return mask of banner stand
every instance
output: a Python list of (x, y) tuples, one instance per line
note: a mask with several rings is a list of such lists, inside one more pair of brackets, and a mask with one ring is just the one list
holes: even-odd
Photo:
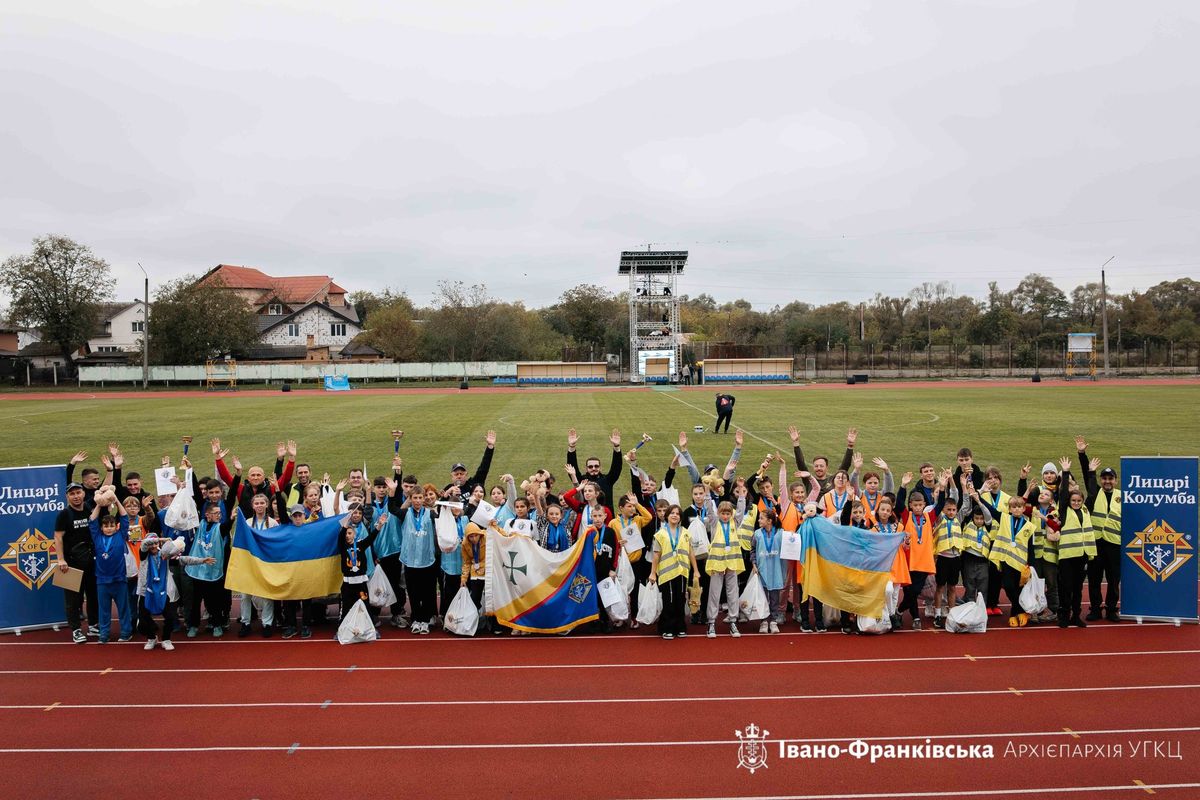
[(58, 630), (66, 625), (63, 591), (52, 584), (56, 554), (54, 548), (54, 529), (58, 513), (65, 508), (65, 465), (0, 468), (0, 632), (20, 633), (47, 628)]
[(1197, 557), (1198, 505), (1198, 481), (1200, 477), (1200, 457), (1121, 457), (1121, 529), (1120, 610), (1122, 616), (1138, 622), (1155, 621), (1199, 624), (1200, 620), (1197, 591), (1200, 563)]

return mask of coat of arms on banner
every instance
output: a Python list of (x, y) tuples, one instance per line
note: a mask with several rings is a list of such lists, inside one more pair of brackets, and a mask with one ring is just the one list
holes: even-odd
[(54, 548), (54, 540), (48, 538), (35, 528), (26, 531), (13, 542), (9, 543), (0, 559), (0, 566), (29, 590), (40, 589), (53, 575), (52, 555)]
[(577, 574), (574, 579), (568, 590), (568, 595), (569, 599), (577, 603), (581, 603), (587, 598), (593, 583), (581, 574)]
[(735, 734), (740, 741), (738, 754), (739, 758), (739, 768), (743, 767), (748, 769), (752, 775), (758, 768), (767, 768), (767, 748), (765, 742), (769, 732), (752, 723), (745, 727), (744, 731), (735, 731)]
[(1165, 521), (1156, 521), (1137, 533), (1126, 547), (1126, 555), (1154, 581), (1163, 582), (1194, 556), (1194, 545), (1189, 541), (1191, 537), (1176, 531)]

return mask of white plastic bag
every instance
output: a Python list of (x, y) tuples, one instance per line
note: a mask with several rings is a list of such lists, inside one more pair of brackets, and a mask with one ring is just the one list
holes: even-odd
[(770, 612), (768, 597), (758, 574), (754, 572), (748, 580), (745, 588), (739, 598), (739, 607), (742, 615), (750, 621), (766, 619)]
[(453, 599), (444, 620), (444, 629), (452, 633), (462, 636), (474, 636), (477, 630), (480, 619), (479, 612), (466, 587), (461, 587)]
[(985, 633), (987, 628), (987, 611), (983, 595), (979, 592), (975, 601), (958, 605), (948, 612), (945, 629), (950, 632), (957, 633)]
[[(658, 499), (667, 501), (671, 505), (680, 505), (680, 496), (677, 488), (673, 487), (659, 487), (656, 493)], [(656, 509), (651, 508), (650, 511), (654, 513)]]
[(833, 607), (828, 604), (823, 604), (823, 610), (822, 621), (827, 628), (838, 627), (841, 623), (841, 610)]
[(622, 549), (618, 555), (616, 571), (617, 573), (617, 581), (627, 597), (631, 594), (636, 584), (636, 580), (628, 554)]
[(708, 532), (704, 522), (698, 518), (693, 519), (688, 528), (692, 552), (698, 558), (706, 556), (709, 551), (709, 541)]
[(641, 585), (639, 592), (639, 603), (636, 620), (640, 624), (649, 625), (655, 622), (661, 613), (663, 604), (660, 590), (656, 582)]
[(1036, 615), (1047, 609), (1048, 605), (1045, 590), (1045, 580), (1039, 576), (1035, 569), (1030, 567), (1030, 576), (1026, 584), (1021, 590), (1019, 596), (1019, 602), (1023, 611), (1031, 615)]
[(376, 631), (364, 602), (360, 598), (352, 607), (340, 624), (337, 633), (338, 642), (344, 645), (363, 642), (369, 642), (376, 639)]
[(435, 519), (435, 529), (439, 550), (444, 553), (460, 546), (456, 519), (448, 509), (443, 509)]
[[(177, 492), (174, 498), (168, 507), (164, 517), (165, 525), (177, 531), (184, 531), (193, 530), (199, 527), (199, 519), (197, 507), (192, 493), (185, 487)], [(237, 502), (232, 497), (229, 502)]]
[(610, 577), (602, 580), (597, 584), (597, 588), (601, 603), (614, 621), (626, 621), (629, 617), (628, 596), (619, 583)]
[(132, 579), (138, 577), (138, 563), (132, 552), (127, 547), (125, 554), (126, 576), (127, 579)]
[(880, 634), (889, 632), (892, 628), (890, 619), (898, 604), (898, 589), (890, 580), (886, 585), (884, 598), (885, 603), (883, 617), (879, 618), (870, 618), (860, 614), (857, 618), (857, 626), (860, 633), (869, 634)]
[(368, 582), (368, 595), (371, 605), (382, 608), (397, 602), (397, 598), (389, 580), (383, 569), (379, 568), (375, 570)]

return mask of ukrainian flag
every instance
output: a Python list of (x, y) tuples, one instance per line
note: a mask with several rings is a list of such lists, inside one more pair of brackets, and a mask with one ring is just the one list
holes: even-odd
[(229, 590), (275, 600), (297, 600), (317, 598), (339, 593), (342, 581), (337, 542), (344, 514), (299, 526), (284, 524), (267, 529), (253, 529), (238, 510), (225, 584)]
[(818, 517), (806, 519), (799, 529), (803, 555), (803, 578), (804, 600), (811, 596), (837, 609), (873, 618), (883, 616), (886, 585), (891, 578), (891, 568), (904, 538), (904, 533), (885, 534), (839, 525), (826, 518)]

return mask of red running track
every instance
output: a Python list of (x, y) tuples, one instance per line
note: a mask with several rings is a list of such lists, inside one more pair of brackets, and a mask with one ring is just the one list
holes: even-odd
[[(664, 641), (647, 634), (461, 640), (436, 634), (424, 638), (389, 630), (378, 643), (345, 647), (328, 640), (181, 640), (175, 653), (144, 652), (139, 645), (63, 645), (63, 633), (39, 632), (0, 640), (0, 764), (10, 775), (39, 775), (44, 793), (65, 797), (160, 796), (135, 789), (149, 772), (134, 765), (149, 759), (172, 797), (545, 797), (905, 796), (1143, 796), (1147, 788), (1166, 797), (1200, 797), (1200, 630), (1167, 625), (1097, 624), (1085, 629), (992, 630), (984, 636), (960, 636), (933, 631), (864, 638), (830, 633)], [(994, 758), (971, 760), (821, 758), (781, 759), (778, 741), (799, 745), (922, 744), (992, 745)], [(739, 769), (736, 732), (751, 723), (769, 731), (767, 768)], [(1015, 749), (1049, 746), (1092, 747), (1103, 756)]]

